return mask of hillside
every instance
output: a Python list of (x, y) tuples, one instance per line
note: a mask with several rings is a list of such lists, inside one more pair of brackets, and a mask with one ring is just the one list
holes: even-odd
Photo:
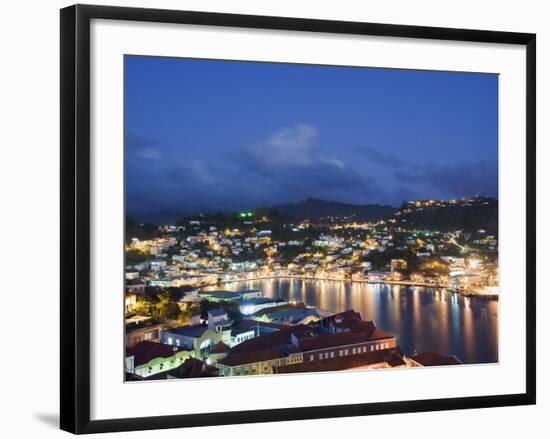
[(355, 220), (373, 221), (387, 217), (396, 212), (397, 208), (391, 206), (374, 204), (370, 205), (359, 205), (309, 198), (305, 200), (297, 203), (284, 204), (261, 209), (259, 210), (266, 210), (278, 212), (296, 219), (304, 219), (317, 220), (321, 218), (332, 217), (351, 217)]
[(419, 229), (436, 229), (442, 231), (452, 231), (461, 229), (468, 232), (473, 232), (482, 229), (492, 233), (498, 233), (498, 199), (486, 197), (477, 197), (469, 199), (454, 201), (439, 201), (435, 202), (425, 201), (420, 201), (403, 205), (400, 209), (391, 216), (400, 223), (405, 222), (407, 228), (413, 227)]

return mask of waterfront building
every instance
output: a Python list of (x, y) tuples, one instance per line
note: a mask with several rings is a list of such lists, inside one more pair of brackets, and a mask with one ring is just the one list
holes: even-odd
[(308, 307), (303, 303), (287, 303), (285, 304), (260, 310), (250, 316), (251, 319), (265, 322), (269, 322), (290, 325), (306, 324), (318, 321), (319, 319), (319, 314), (315, 308)]
[(369, 271), (367, 275), (368, 280), (371, 281), (377, 281), (384, 280), (388, 279), (391, 275), (391, 272), (383, 271)]
[(228, 301), (237, 302), (259, 298), (261, 297), (261, 290), (248, 290), (232, 291), (218, 290), (216, 291), (200, 291), (198, 294), (201, 299), (206, 299), (213, 302)]
[(390, 269), (391, 273), (400, 272), (407, 269), (407, 261), (403, 259), (391, 259), (390, 265)]
[(286, 300), (274, 298), (260, 297), (259, 298), (255, 298), (241, 301), (239, 305), (239, 309), (242, 314), (246, 315), (250, 315), (258, 312), (263, 309), (270, 308), (286, 304), (288, 303)]

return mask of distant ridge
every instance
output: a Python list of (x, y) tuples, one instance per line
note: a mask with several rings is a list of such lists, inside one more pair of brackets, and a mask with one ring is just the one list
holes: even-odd
[(394, 206), (374, 204), (358, 205), (332, 201), (328, 201), (312, 198), (308, 198), (297, 203), (292, 203), (277, 205), (260, 209), (258, 210), (275, 211), (296, 219), (306, 219), (317, 220), (321, 218), (341, 216), (353, 217), (358, 220), (372, 221), (385, 218), (392, 215), (399, 210)]
[(416, 206), (412, 203), (401, 206), (400, 210), (394, 214), (393, 219), (401, 223), (405, 222), (407, 227), (411, 227), (419, 229), (432, 229), (444, 232), (459, 230), (463, 230), (469, 232), (474, 232), (480, 229), (486, 230), (489, 233), (498, 233), (498, 199), (493, 197), (477, 196), (469, 199), (457, 200), (454, 204), (447, 201), (443, 201), (437, 202), (432, 205), (426, 205), (426, 202), (419, 202), (425, 204), (420, 206)]

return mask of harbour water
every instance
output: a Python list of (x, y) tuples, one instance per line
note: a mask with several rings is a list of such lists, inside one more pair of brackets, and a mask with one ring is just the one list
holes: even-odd
[(265, 297), (278, 297), (293, 301), (301, 302), (327, 312), (338, 312), (351, 309), (361, 312), (364, 319), (373, 320), (378, 327), (397, 336), (399, 346), (406, 355), (429, 351), (445, 354), (454, 354), (464, 363), (491, 363), (498, 362), (498, 301), (464, 296), (441, 289), (392, 285), (292, 279), (264, 279), (255, 281), (228, 283), (222, 287), (227, 290), (260, 289)]

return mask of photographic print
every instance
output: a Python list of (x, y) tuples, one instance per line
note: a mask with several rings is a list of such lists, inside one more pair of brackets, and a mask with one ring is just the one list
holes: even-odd
[(124, 62), (125, 242), (124, 305), (126, 381), (252, 376), (274, 374), (357, 371), (499, 363), (498, 128), (498, 74), (434, 71), (125, 55)]

